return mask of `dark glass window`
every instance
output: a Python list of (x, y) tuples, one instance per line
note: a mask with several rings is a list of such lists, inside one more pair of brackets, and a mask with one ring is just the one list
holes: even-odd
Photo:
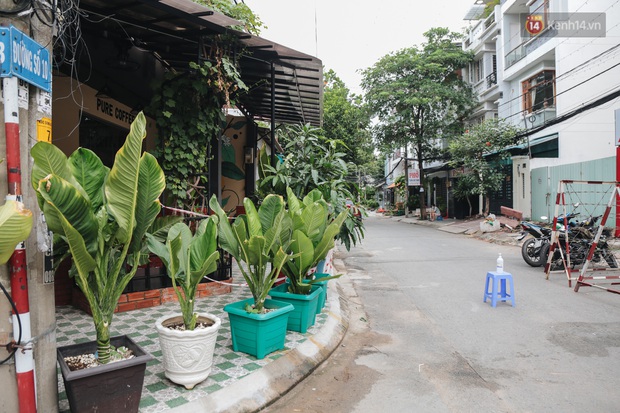
[(79, 144), (80, 146), (91, 150), (96, 153), (107, 167), (112, 167), (116, 153), (121, 147), (124, 142), (129, 131), (128, 130), (103, 121), (83, 113), (80, 124), (79, 131)]

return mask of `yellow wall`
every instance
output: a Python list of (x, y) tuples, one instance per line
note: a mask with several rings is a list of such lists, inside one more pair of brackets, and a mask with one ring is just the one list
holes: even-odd
[(243, 117), (239, 117), (227, 116), (227, 128), (223, 134), (222, 147), (222, 203), (226, 202), (225, 209), (229, 210), (236, 206), (242, 206), (245, 193), (245, 168), (252, 165), (246, 165), (244, 159), (244, 148), (246, 140), (247, 128), (247, 120)]

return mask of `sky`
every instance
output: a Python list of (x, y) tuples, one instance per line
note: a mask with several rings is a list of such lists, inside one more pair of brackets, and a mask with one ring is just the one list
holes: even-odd
[(423, 2), (416, 0), (245, 0), (246, 4), (257, 14), (268, 28), (262, 30), (260, 36), (264, 38), (321, 59), (326, 70), (333, 69), (353, 93), (361, 94), (362, 90), (360, 86), (361, 74), (357, 72), (372, 66), (383, 56), (406, 47), (420, 45), (424, 40), (423, 33), (433, 27), (447, 27), (456, 32), (461, 32), (469, 23), (463, 19), (475, 0), (432, 0)]

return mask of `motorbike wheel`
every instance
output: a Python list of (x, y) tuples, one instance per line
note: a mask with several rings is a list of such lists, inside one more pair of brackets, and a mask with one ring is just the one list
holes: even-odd
[(612, 252), (608, 251), (607, 252), (605, 256), (605, 260), (611, 269), (612, 268), (618, 268), (618, 264), (617, 260), (615, 256)]
[(541, 256), (541, 250), (536, 250), (535, 246), (536, 238), (530, 238), (523, 243), (521, 253), (522, 251), (522, 256), (525, 262), (529, 265), (533, 267), (540, 267), (544, 262)]

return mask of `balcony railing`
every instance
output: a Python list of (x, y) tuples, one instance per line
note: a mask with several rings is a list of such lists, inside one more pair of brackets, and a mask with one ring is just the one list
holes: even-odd
[(485, 30), (489, 28), (491, 25), (495, 23), (495, 12), (492, 12), (485, 20), (483, 26)]
[(497, 84), (497, 71), (494, 71), (486, 77), (486, 81), (487, 89)]
[(535, 112), (529, 113), (525, 115), (525, 123), (526, 129), (534, 128), (542, 125), (546, 122), (552, 119), (556, 118), (556, 110), (555, 106), (550, 106)]

